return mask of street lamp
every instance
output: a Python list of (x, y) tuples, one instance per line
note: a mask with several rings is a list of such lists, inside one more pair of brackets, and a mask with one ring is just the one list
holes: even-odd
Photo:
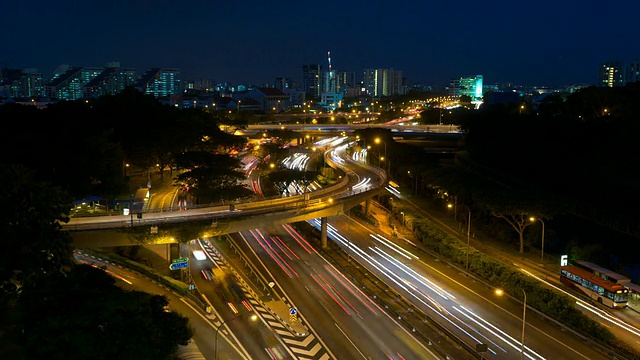
[[(456, 204), (455, 207), (459, 206), (463, 206), (468, 210), (467, 237), (467, 238), (466, 261), (465, 266), (466, 271), (468, 272), (469, 262), (470, 239), (470, 231), (471, 213), (470, 209), (467, 205), (459, 204), (461, 205)], [(450, 208), (454, 208), (453, 204), (446, 205)]]
[(410, 170), (406, 172), (410, 177), (414, 177), (415, 179), (415, 194), (417, 197), (418, 193), (418, 175), (417, 173), (412, 175), (411, 171)]
[[(523, 309), (522, 324), (521, 345), (521, 359), (524, 359), (524, 348), (525, 337), (526, 315), (526, 311), (527, 307), (526, 302), (527, 297), (524, 289), (521, 289), (523, 293)], [(505, 293), (502, 289), (496, 289), (495, 292), (496, 295), (501, 296)]]
[(405, 213), (403, 212), (401, 212), (402, 218), (402, 225), (404, 228), (405, 224)]
[[(228, 322), (236, 320), (242, 318), (240, 317), (235, 317), (224, 321), (216, 328), (214, 336), (214, 346), (215, 360), (219, 359), (218, 358), (218, 333), (219, 331), (222, 327), (224, 325)], [(258, 320), (258, 316), (255, 314), (250, 315), (248, 319), (254, 322)]]
[(380, 144), (382, 142), (384, 145), (385, 152), (384, 153), (384, 158), (387, 158), (387, 164), (388, 172), (390, 172), (390, 162), (388, 161), (387, 154), (386, 142), (380, 139), (381, 138), (377, 138), (374, 140), (376, 144)]
[(541, 222), (542, 226), (542, 234), (541, 253), (541, 262), (545, 261), (544, 260), (544, 238), (545, 230), (544, 232), (545, 226), (544, 221), (540, 218), (536, 219), (535, 217), (530, 217), (530, 221), (534, 223), (537, 219), (538, 220)]

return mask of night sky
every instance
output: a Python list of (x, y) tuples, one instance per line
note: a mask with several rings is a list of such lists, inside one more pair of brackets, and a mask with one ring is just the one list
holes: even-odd
[(0, 7), (0, 66), (12, 68), (36, 68), (47, 77), (60, 63), (75, 66), (103, 66), (106, 62), (119, 61), (122, 67), (136, 67), (139, 74), (150, 67), (180, 67), (184, 81), (205, 77), (218, 82), (252, 84), (273, 84), (275, 77), (291, 77), (300, 85), (303, 64), (327, 64), (327, 51), (331, 51), (333, 70), (361, 72), (364, 68), (393, 68), (401, 71), (408, 80), (425, 84), (444, 84), (454, 77), (483, 74), (485, 84), (513, 83), (522, 85), (551, 86), (596, 83), (597, 67), (603, 62), (614, 60), (626, 62), (640, 58), (640, 34), (634, 17), (638, 2), (626, 0), (611, 2), (591, 0), (576, 1), (564, 0), (528, 2), (455, 0), (436, 2), (424, 0), (410, 1), (281, 1), (129, 0), (95, 1), (88, 0), (28, 1), (5, 0)]

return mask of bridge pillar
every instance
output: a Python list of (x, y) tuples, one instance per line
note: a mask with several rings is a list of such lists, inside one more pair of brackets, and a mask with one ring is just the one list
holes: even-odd
[(327, 247), (327, 217), (322, 217), (321, 220), (321, 245), (323, 249), (326, 249)]
[(369, 212), (370, 204), (370, 199), (368, 199), (365, 201), (364, 214), (365, 217), (368, 216)]

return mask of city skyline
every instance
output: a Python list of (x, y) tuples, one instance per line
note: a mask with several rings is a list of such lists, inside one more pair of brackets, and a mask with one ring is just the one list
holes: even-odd
[(426, 84), (445, 84), (456, 77), (483, 74), (487, 84), (510, 83), (533, 86), (560, 86), (574, 84), (596, 84), (598, 67), (602, 62), (615, 61), (630, 62), (640, 57), (640, 49), (635, 44), (633, 24), (629, 22), (602, 20), (614, 18), (623, 5), (611, 9), (593, 1), (581, 2), (580, 7), (544, 1), (529, 8), (504, 2), (479, 8), (474, 3), (463, 1), (450, 4), (396, 3), (391, 7), (380, 2), (324, 3), (322, 7), (288, 1), (277, 4), (248, 1), (238, 4), (199, 0), (186, 4), (173, 1), (117, 1), (104, 5), (65, 0), (53, 3), (38, 0), (30, 3), (11, 3), (0, 16), (1, 21), (16, 32), (2, 32), (0, 43), (4, 44), (0, 57), (0, 66), (11, 68), (34, 68), (47, 75), (62, 63), (77, 66), (101, 66), (113, 60), (128, 68), (137, 68), (140, 74), (151, 67), (180, 68), (183, 80), (207, 79), (238, 84), (273, 84), (277, 77), (290, 77), (300, 86), (303, 64), (319, 64), (327, 68), (327, 52), (331, 50), (333, 70), (362, 72), (366, 68), (391, 68), (400, 70), (410, 82)]

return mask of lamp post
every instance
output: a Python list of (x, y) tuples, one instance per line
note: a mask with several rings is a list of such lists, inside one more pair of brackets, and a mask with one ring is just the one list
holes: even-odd
[(408, 173), (407, 174), (411, 177), (411, 176), (415, 178), (415, 194), (417, 197), (418, 193), (418, 174), (413, 174), (413, 176), (410, 170), (406, 172)]
[(542, 233), (541, 252), (541, 262), (545, 261), (544, 260), (544, 242), (545, 226), (544, 221), (540, 218), (536, 219), (535, 217), (530, 217), (530, 221), (534, 223), (537, 219), (538, 220), (541, 222), (542, 226)]
[(381, 138), (376, 138), (375, 141), (376, 144), (384, 143), (384, 157), (386, 160), (387, 170), (388, 168), (387, 172), (390, 172), (390, 163), (388, 159), (387, 154), (386, 142), (380, 139)]
[[(230, 322), (238, 319), (242, 317), (235, 317), (224, 321), (216, 328), (214, 336), (214, 346), (215, 360), (219, 359), (218, 358), (218, 333), (222, 326), (229, 322)], [(252, 321), (257, 321), (258, 317), (257, 315), (253, 314), (248, 318)]]
[[(459, 204), (461, 205), (456, 204), (455, 207), (460, 206), (464, 206), (468, 211), (467, 233), (467, 241), (466, 256), (465, 269), (468, 273), (469, 261), (470, 239), (470, 231), (471, 213), (470, 209), (467, 205)], [(450, 208), (454, 208), (454, 205), (450, 204), (448, 204), (449, 209)]]
[[(524, 289), (521, 289), (523, 293), (523, 308), (522, 323), (521, 344), (521, 349), (520, 347), (521, 353), (521, 359), (524, 359), (524, 346), (525, 338), (526, 316), (526, 311), (527, 307), (526, 302), (527, 297)], [(496, 289), (495, 292), (496, 295), (501, 296), (505, 293), (502, 289)]]

